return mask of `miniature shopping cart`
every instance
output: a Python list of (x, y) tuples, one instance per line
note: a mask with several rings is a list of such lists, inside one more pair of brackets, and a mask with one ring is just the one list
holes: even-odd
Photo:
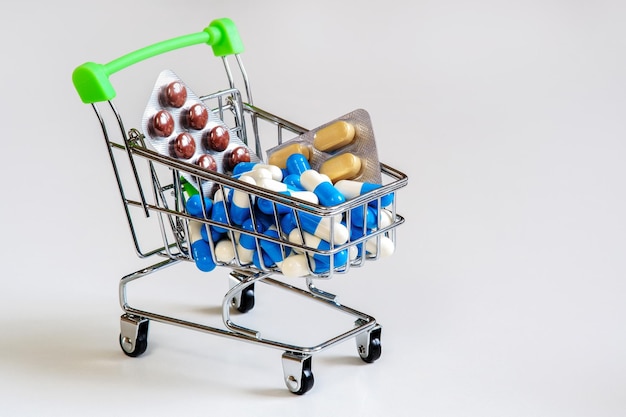
[[(383, 238), (396, 244), (396, 227), (405, 221), (396, 211), (396, 197), (387, 209), (391, 216), (391, 221), (362, 236), (322, 249), (308, 245), (303, 238), (299, 243), (285, 239), (281, 233), (272, 238), (256, 230), (244, 229), (228, 219), (226, 223), (217, 223), (209, 216), (192, 216), (184, 208), (191, 192), (205, 193), (202, 187), (191, 188), (189, 178), (193, 178), (197, 184), (208, 182), (214, 184), (210, 192), (235, 190), (246, 193), (250, 200), (263, 199), (277, 207), (286, 206), (295, 212), (296, 225), (300, 227), (302, 215), (311, 214), (323, 218), (350, 217), (354, 210), (365, 210), (406, 185), (408, 180), (405, 174), (380, 162), (381, 186), (343, 203), (331, 207), (310, 203), (241, 181), (233, 176), (210, 170), (158, 152), (147, 145), (145, 132), (138, 128), (127, 128), (113, 99), (117, 95), (108, 76), (148, 58), (188, 46), (203, 44), (210, 45), (215, 56), (222, 58), (229, 84), (226, 89), (200, 97), (210, 111), (223, 120), (242, 142), (250, 146), (262, 162), (264, 148), (280, 145), (308, 130), (256, 107), (252, 101), (250, 86), (240, 54), (243, 49), (236, 27), (230, 19), (217, 19), (201, 32), (175, 38), (140, 49), (105, 64), (86, 63), (77, 67), (73, 74), (74, 85), (83, 102), (92, 105), (101, 127), (137, 255), (141, 258), (157, 258), (159, 262), (123, 277), (119, 285), (119, 298), (123, 312), (121, 319), (120, 345), (126, 356), (137, 357), (146, 351), (149, 321), (155, 321), (282, 350), (284, 379), (288, 389), (295, 394), (302, 394), (312, 389), (314, 381), (311, 365), (312, 355), (350, 338), (356, 339), (358, 353), (364, 362), (375, 362), (381, 355), (381, 327), (374, 317), (340, 304), (335, 295), (318, 288), (317, 283), (348, 272), (380, 258), (376, 247)], [(274, 264), (245, 262), (237, 256), (225, 263), (212, 254), (217, 271), (227, 267), (229, 284), (221, 302), (223, 326), (215, 327), (132, 307), (127, 298), (127, 287), (130, 283), (181, 262), (194, 262), (190, 228), (198, 224), (208, 227), (221, 226), (231, 236), (251, 235), (258, 242), (265, 238), (280, 246), (282, 251), (296, 251), (310, 256), (321, 255), (331, 259), (330, 267), (323, 273), (311, 273), (296, 279), (287, 279)], [(255, 306), (255, 287), (257, 283), (279, 288), (290, 294), (312, 300), (353, 317), (353, 326), (330, 338), (312, 346), (301, 346), (260, 336), (262, 332), (234, 323), (231, 310), (248, 313)], [(341, 251), (359, 249), (358, 255), (343, 264), (332, 265), (333, 256)], [(245, 99), (234, 81), (243, 82)], [(231, 71), (231, 60), (236, 60), (237, 72)], [(374, 245), (374, 250), (363, 251), (365, 244)]]

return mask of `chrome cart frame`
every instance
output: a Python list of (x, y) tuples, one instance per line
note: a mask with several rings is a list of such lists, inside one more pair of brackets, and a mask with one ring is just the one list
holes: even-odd
[[(396, 228), (405, 221), (396, 211), (396, 197), (389, 209), (392, 222), (383, 226), (379, 216), (378, 227), (374, 232), (324, 250), (294, 243), (280, 237), (273, 239), (257, 232), (245, 230), (229, 220), (228, 224), (218, 224), (208, 216), (200, 218), (189, 215), (185, 209), (185, 178), (194, 177), (198, 183), (209, 180), (225, 193), (230, 188), (248, 193), (250, 199), (264, 198), (276, 205), (287, 205), (297, 213), (308, 213), (323, 217), (343, 216), (349, 220), (353, 209), (362, 209), (390, 194), (394, 194), (408, 183), (405, 174), (385, 164), (379, 164), (384, 181), (381, 187), (334, 207), (326, 207), (291, 198), (238, 180), (230, 176), (206, 170), (150, 149), (142, 132), (136, 128), (127, 129), (113, 99), (115, 94), (107, 79), (109, 75), (139, 61), (164, 52), (200, 43), (209, 43), (216, 55), (222, 58), (229, 85), (226, 89), (200, 97), (207, 107), (222, 119), (242, 141), (255, 150), (260, 158), (263, 154), (263, 142), (269, 140), (274, 146), (308, 131), (304, 128), (254, 106), (249, 81), (240, 54), (239, 37), (230, 19), (217, 19), (202, 32), (153, 45), (103, 65), (88, 63), (76, 68), (74, 83), (84, 102), (91, 105), (100, 123), (137, 256), (141, 258), (159, 258), (158, 262), (123, 277), (119, 284), (119, 299), (123, 313), (121, 317), (120, 345), (125, 354), (132, 357), (141, 355), (147, 348), (149, 322), (154, 321), (281, 350), (284, 379), (287, 389), (296, 394), (303, 394), (313, 387), (314, 379), (311, 367), (312, 355), (348, 339), (355, 338), (359, 356), (366, 362), (375, 362), (381, 355), (381, 326), (374, 317), (341, 304), (336, 296), (317, 287), (316, 282), (340, 275), (378, 259), (379, 250), (364, 252), (343, 265), (332, 265), (333, 255), (343, 250), (364, 246), (367, 241), (374, 241), (379, 247), (382, 236), (396, 243)], [(238, 257), (227, 263), (214, 259), (218, 270), (229, 269), (229, 288), (222, 297), (221, 306), (223, 327), (215, 327), (137, 308), (128, 301), (127, 290), (128, 284), (181, 262), (194, 262), (189, 226), (193, 222), (199, 222), (208, 227), (220, 225), (232, 235), (245, 233), (257, 239), (269, 239), (287, 248), (310, 254), (328, 255), (331, 260), (330, 270), (322, 274), (287, 280), (275, 266), (247, 264)], [(235, 323), (230, 310), (247, 313), (254, 307), (255, 286), (258, 282), (322, 304), (353, 317), (355, 326), (312, 346), (302, 346), (262, 337), (261, 332)], [(236, 86), (230, 61), (234, 59), (244, 85), (245, 101)], [(157, 231), (149, 237), (145, 236), (146, 230)]]

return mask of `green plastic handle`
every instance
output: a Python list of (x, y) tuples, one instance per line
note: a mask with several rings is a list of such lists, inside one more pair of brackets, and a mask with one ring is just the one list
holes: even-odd
[(154, 44), (135, 51), (114, 60), (106, 64), (99, 64), (92, 62), (87, 62), (74, 69), (72, 76), (72, 81), (82, 101), (87, 104), (111, 100), (117, 95), (109, 79), (110, 75), (146, 59), (174, 50), (198, 44), (207, 44), (212, 46), (214, 55), (218, 57), (241, 53), (244, 49), (238, 32), (232, 20), (225, 18), (213, 20), (202, 32), (182, 36)]

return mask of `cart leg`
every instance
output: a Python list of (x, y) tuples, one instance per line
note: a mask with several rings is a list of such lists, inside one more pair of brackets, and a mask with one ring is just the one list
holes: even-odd
[(300, 354), (292, 352), (285, 352), (282, 356), (282, 360), (284, 379), (287, 387), (293, 394), (301, 395), (311, 390), (314, 384), (314, 377), (311, 369), (312, 355)]
[(132, 357), (136, 357), (144, 353), (147, 348), (147, 340), (149, 324), (149, 320), (148, 319), (128, 314), (123, 314), (121, 317), (121, 321), (120, 346), (125, 354)]
[[(368, 363), (371, 363), (379, 359), (382, 353), (381, 338), (381, 333), (382, 327), (377, 323), (371, 330), (358, 334), (356, 337), (357, 350), (362, 360)], [(357, 326), (362, 325), (363, 321), (359, 319), (355, 323)]]
[[(253, 309), (255, 304), (255, 300), (254, 283), (252, 283), (234, 296), (231, 301), (231, 305), (235, 308), (241, 313), (245, 313)], [(241, 283), (242, 279), (240, 277), (238, 273), (232, 272), (229, 277), (229, 283), (231, 288)]]

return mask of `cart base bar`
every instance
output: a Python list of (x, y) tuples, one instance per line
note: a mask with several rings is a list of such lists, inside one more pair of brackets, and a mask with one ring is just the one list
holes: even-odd
[[(295, 394), (303, 394), (312, 388), (314, 379), (311, 368), (312, 355), (351, 338), (355, 338), (358, 353), (364, 362), (371, 363), (381, 356), (381, 327), (374, 317), (339, 303), (327, 293), (320, 295), (269, 277), (268, 273), (261, 272), (254, 274), (248, 271), (233, 270), (231, 274), (231, 288), (225, 295), (222, 303), (224, 328), (217, 327), (160, 314), (132, 307), (128, 304), (126, 287), (130, 283), (179, 262), (179, 259), (169, 259), (137, 271), (122, 278), (119, 285), (120, 303), (125, 313), (121, 315), (120, 345), (125, 354), (132, 357), (141, 356), (147, 348), (149, 321), (154, 321), (201, 332), (261, 345), (272, 348), (283, 350), (282, 360), (285, 383), (288, 389)], [(263, 283), (323, 304), (355, 318), (354, 327), (320, 343), (312, 346), (301, 346), (261, 337), (260, 332), (237, 325), (230, 318), (230, 308), (242, 306), (241, 294), (245, 294), (257, 282)], [(247, 305), (242, 312), (252, 308)]]

